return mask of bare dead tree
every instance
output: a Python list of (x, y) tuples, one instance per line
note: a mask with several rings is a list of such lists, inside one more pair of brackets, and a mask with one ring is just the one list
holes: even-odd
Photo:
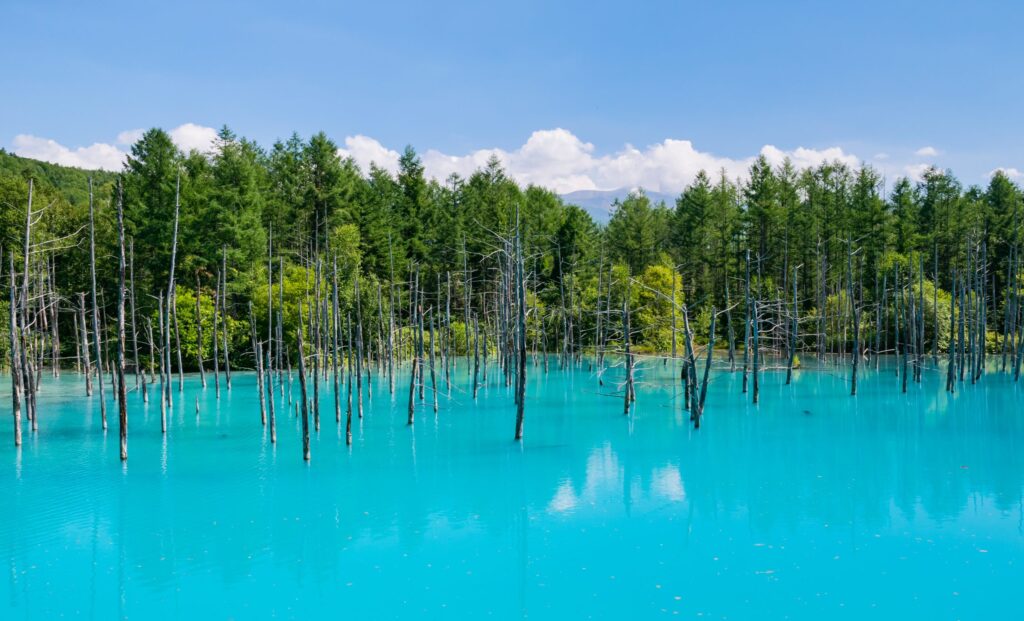
[(297, 331), (298, 366), (301, 395), (301, 416), (302, 432), (303, 458), (306, 462), (310, 460), (309, 412), (307, 393), (307, 387), (304, 358), (305, 356), (305, 349), (303, 341), (303, 327), (302, 310), (300, 305), (298, 310), (299, 318)]
[(128, 422), (127, 415), (127, 390), (125, 378), (125, 345), (126, 331), (125, 327), (126, 275), (125, 242), (123, 208), (123, 192), (121, 182), (119, 178), (117, 188), (117, 220), (119, 251), (119, 277), (117, 319), (118, 342), (117, 351), (117, 389), (119, 424), (120, 454), (121, 461), (126, 461), (128, 456), (127, 445)]
[[(93, 332), (95, 351), (95, 358), (97, 370), (99, 398), (100, 404), (102, 429), (107, 430), (106, 407), (103, 386), (103, 362), (99, 326), (99, 311), (97, 301), (95, 242), (95, 224), (92, 177), (89, 177), (89, 217), (90, 239), (90, 264)], [(26, 291), (27, 285), (28, 257), (26, 252), (26, 281)], [(28, 250), (28, 238), (26, 233), (26, 251)], [(28, 210), (31, 214), (31, 202)]]

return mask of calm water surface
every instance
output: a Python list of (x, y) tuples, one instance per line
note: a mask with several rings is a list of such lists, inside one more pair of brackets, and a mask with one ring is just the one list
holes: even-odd
[[(115, 408), (106, 434), (100, 429), (97, 397), (85, 398), (80, 376), (46, 377), (40, 400), (40, 429), (15, 450), (5, 415), (0, 446), (0, 547), (6, 566), (0, 585), (0, 619), (496, 618), (566, 619), (599, 618), (983, 619), (1024, 617), (1019, 591), (1024, 581), (1024, 425), (1022, 387), (995, 373), (949, 397), (937, 371), (902, 395), (892, 371), (864, 372), (858, 397), (849, 398), (846, 371), (799, 371), (793, 386), (782, 386), (783, 375), (766, 374), (757, 407), (739, 392), (739, 375), (715, 374), (701, 431), (693, 431), (681, 407), (677, 372), (659, 362), (642, 366), (635, 415), (626, 419), (616, 389), (621, 370), (609, 371), (601, 388), (587, 368), (544, 375), (531, 368), (524, 444), (515, 444), (512, 393), (493, 376), (474, 404), (464, 363), (455, 371), (452, 396), (442, 395), (436, 417), (428, 396), (413, 429), (405, 426), (407, 386), (401, 378), (393, 398), (377, 379), (349, 449), (333, 416), (333, 394), (322, 386), (322, 429), (312, 437), (312, 462), (302, 461), (300, 427), (292, 409), (278, 396), (278, 443), (273, 446), (260, 422), (252, 374), (236, 373), (219, 401), (192, 376), (176, 398), (168, 434), (160, 434), (159, 406), (131, 395), (129, 465), (120, 463)], [(0, 404), (9, 412), (9, 387)]]

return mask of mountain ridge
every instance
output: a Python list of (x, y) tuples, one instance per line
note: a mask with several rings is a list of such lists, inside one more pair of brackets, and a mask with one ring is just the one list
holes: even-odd
[[(616, 200), (624, 200), (634, 188), (620, 188), (611, 190), (580, 190), (559, 194), (564, 202), (582, 207), (595, 221), (601, 224), (607, 223), (610, 218), (613, 204)], [(676, 195), (662, 192), (644, 190), (644, 194), (650, 199), (652, 203), (664, 202), (671, 207), (675, 203)]]

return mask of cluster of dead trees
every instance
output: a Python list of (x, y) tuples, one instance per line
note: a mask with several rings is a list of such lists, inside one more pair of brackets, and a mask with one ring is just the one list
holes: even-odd
[[(529, 359), (536, 372), (548, 373), (552, 358), (563, 371), (588, 365), (601, 386), (608, 370), (622, 365), (621, 393), (627, 417), (635, 408), (638, 360), (645, 357), (678, 364), (684, 407), (697, 429), (704, 415), (712, 369), (742, 373), (742, 389), (757, 404), (764, 372), (785, 371), (785, 384), (791, 383), (802, 354), (813, 354), (819, 365), (849, 363), (850, 393), (856, 395), (861, 366), (892, 356), (902, 391), (945, 362), (946, 389), (954, 393), (957, 383), (979, 381), (990, 366), (990, 350), (999, 351), (999, 368), (1019, 379), (1024, 353), (1019, 254), (1015, 247), (1008, 260), (1009, 285), (999, 309), (983, 236), (969, 241), (965, 264), (953, 268), (947, 314), (941, 313), (937, 250), (930, 271), (923, 254), (873, 274), (871, 299), (864, 296), (867, 281), (856, 240), (846, 240), (845, 272), (840, 282), (827, 283), (823, 261), (812, 314), (799, 289), (801, 266), (787, 267), (788, 281), (783, 287), (767, 287), (759, 271), (760, 260), (745, 250), (741, 296), (733, 301), (725, 281), (725, 309), (682, 298), (676, 270), (668, 292), (612, 269), (601, 252), (593, 308), (585, 308), (580, 296), (560, 278), (557, 305), (542, 305), (538, 297), (539, 259), (526, 253), (517, 209), (514, 226), (492, 235), (488, 274), (470, 271), (463, 238), (461, 272), (433, 272), (412, 261), (404, 275), (395, 274), (393, 256), (389, 281), (371, 280), (368, 292), (356, 265), (339, 265), (339, 252), (319, 230), (299, 257), (287, 257), (305, 271), (303, 299), (286, 309), (284, 254), (275, 253), (272, 230), (266, 254), (266, 327), (259, 327), (251, 299), (247, 305), (250, 349), (237, 354), (255, 373), (261, 420), (276, 443), (278, 408), (301, 418), (303, 457), (310, 460), (310, 433), (320, 431), (322, 393), (331, 392), (336, 425), (344, 420), (346, 444), (352, 445), (352, 415), (362, 418), (376, 375), (393, 395), (400, 370), (408, 366), (407, 424), (414, 426), (418, 412), (428, 407), (437, 414), (442, 395), (450, 399), (461, 360), (473, 400), (490, 380), (514, 389), (514, 439), (523, 439)], [(97, 395), (101, 427), (107, 429), (107, 383), (116, 399), (122, 461), (128, 457), (129, 392), (137, 391), (145, 404), (155, 388), (160, 405), (161, 430), (166, 433), (175, 393), (183, 393), (186, 362), (196, 367), (202, 389), (207, 389), (210, 363), (216, 397), (233, 381), (229, 323), (245, 313), (229, 302), (227, 248), (214, 277), (209, 359), (205, 345), (199, 276), (195, 287), (196, 360), (188, 362), (183, 354), (176, 281), (179, 212), (176, 199), (168, 283), (156, 293), (157, 319), (138, 320), (133, 241), (126, 236), (122, 194), (117, 187), (117, 293), (113, 332), (109, 327), (103, 292), (97, 288), (96, 225), (90, 184), (89, 222), (69, 238), (39, 239), (33, 229), (48, 206), (35, 205), (30, 181), (21, 255), (8, 251), (9, 356), (15, 445), (23, 441), (23, 415), (33, 432), (38, 430), (37, 399), (45, 368), (58, 377), (63, 365), (60, 321), (71, 316), (75, 369), (81, 373), (86, 395)], [(642, 290), (669, 308), (670, 353), (637, 347), (637, 336), (633, 292)], [(66, 245), (80, 243), (88, 232), (90, 291), (58, 292), (55, 255)], [(989, 329), (991, 312), (1001, 312), (1001, 334)], [(288, 310), (299, 314), (295, 330), (285, 329)], [(352, 296), (341, 295), (345, 274), (351, 274)], [(293, 398), (293, 374), (297, 372), (299, 394)]]

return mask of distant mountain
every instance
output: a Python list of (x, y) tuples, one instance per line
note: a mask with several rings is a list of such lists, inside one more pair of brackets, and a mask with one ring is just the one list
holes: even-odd
[[(561, 198), (567, 203), (577, 205), (586, 211), (600, 224), (606, 224), (610, 218), (612, 205), (615, 200), (624, 200), (630, 192), (630, 188), (621, 188), (614, 190), (581, 190), (562, 194)], [(676, 195), (661, 192), (645, 191), (645, 193), (654, 204), (663, 201), (670, 206), (674, 206)]]

